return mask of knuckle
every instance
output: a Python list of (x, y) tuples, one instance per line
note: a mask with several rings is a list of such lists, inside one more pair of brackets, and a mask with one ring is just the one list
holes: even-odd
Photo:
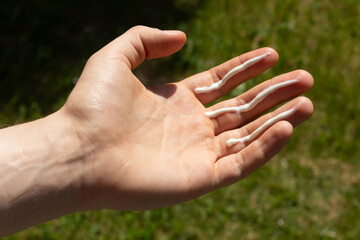
[(238, 65), (240, 65), (247, 61), (247, 60), (244, 56), (244, 54), (241, 55), (236, 57), (237, 66)]
[(238, 96), (234, 99), (236, 100), (234, 101), (236, 106), (238, 106), (246, 104), (246, 101), (242, 95)]
[(160, 29), (148, 27), (143, 25), (138, 25), (134, 26), (127, 31), (130, 33), (138, 34), (138, 33), (147, 31), (152, 30), (158, 30)]
[(226, 153), (226, 149), (224, 149), (223, 143), (222, 145), (218, 139), (215, 142), (215, 147), (217, 155), (218, 159), (219, 158), (225, 154)]
[(280, 82), (275, 78), (273, 78), (268, 80), (264, 83), (267, 84), (264, 86), (269, 87), (275, 85)]
[(251, 131), (246, 127), (244, 127), (240, 129), (240, 136), (238, 137), (242, 137), (247, 136), (251, 134)]
[(265, 149), (261, 141), (257, 140), (256, 143), (261, 153), (261, 156), (262, 162), (266, 161), (269, 157), (266, 150)]
[(212, 82), (217, 82), (221, 80), (222, 78), (221, 74), (219, 74), (218, 69), (215, 67), (214, 67), (210, 69), (209, 72), (210, 75), (212, 80), (214, 81)]
[(239, 177), (246, 177), (244, 176), (245, 174), (245, 162), (244, 158), (245, 159), (242, 152), (239, 152), (239, 153), (235, 155), (235, 162), (237, 166), (238, 170)]
[(86, 60), (86, 65), (90, 65), (96, 62), (97, 56), (98, 56), (98, 52), (97, 52), (93, 54), (88, 58), (87, 62)]

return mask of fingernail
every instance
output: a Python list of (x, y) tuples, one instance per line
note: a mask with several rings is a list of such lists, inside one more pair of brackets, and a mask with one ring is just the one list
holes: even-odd
[(163, 30), (163, 32), (169, 35), (174, 35), (183, 34), (183, 32), (178, 30)]

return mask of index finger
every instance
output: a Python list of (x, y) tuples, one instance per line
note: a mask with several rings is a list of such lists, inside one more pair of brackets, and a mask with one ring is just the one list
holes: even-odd
[[(182, 81), (194, 94), (202, 104), (207, 104), (225, 95), (239, 85), (244, 82), (260, 74), (274, 65), (278, 59), (278, 53), (273, 49), (268, 47), (255, 50), (236, 57), (222, 64), (203, 72), (190, 77)], [(199, 90), (200, 88), (204, 89), (213, 85), (212, 84), (218, 85), (218, 87), (212, 90), (204, 92), (195, 91), (195, 89)], [(226, 76), (227, 79), (222, 85), (220, 81)], [(230, 71), (235, 68), (238, 68), (238, 72)]]

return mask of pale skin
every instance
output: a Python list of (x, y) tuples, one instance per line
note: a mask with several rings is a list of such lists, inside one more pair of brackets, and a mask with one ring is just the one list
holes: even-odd
[[(237, 182), (259, 168), (280, 151), (289, 139), (294, 128), (311, 116), (313, 109), (311, 101), (304, 97), (297, 97), (310, 89), (313, 84), (313, 77), (305, 71), (299, 70), (284, 74), (263, 82), (236, 98), (221, 102), (206, 109), (204, 105), (214, 101), (245, 81), (261, 73), (275, 64), (279, 56), (272, 48), (264, 48), (249, 52), (202, 73), (187, 78), (180, 82), (145, 88), (131, 71), (145, 60), (167, 56), (181, 49), (186, 40), (185, 34), (179, 31), (166, 31), (140, 26), (131, 29), (96, 53), (88, 61), (77, 84), (63, 107), (58, 111), (42, 119), (0, 130), (0, 236), (4, 236), (26, 228), (73, 212), (97, 209), (142, 210), (158, 208), (194, 199), (214, 190)], [(226, 113), (210, 119), (203, 113), (225, 107), (233, 107), (250, 101), (265, 88), (271, 85), (294, 78), (299, 79), (297, 83), (278, 90), (249, 112), (238, 114), (234, 112)], [(226, 147), (225, 142), (230, 138), (239, 138), (247, 135), (273, 116), (297, 105), (297, 111), (288, 118), (273, 125), (252, 142)], [(194, 93), (196, 87), (209, 86), (220, 79), (231, 69), (249, 59), (271, 51), (268, 57), (231, 78), (221, 89), (206, 93)], [(288, 100), (292, 100), (273, 112), (262, 116), (264, 112)]]

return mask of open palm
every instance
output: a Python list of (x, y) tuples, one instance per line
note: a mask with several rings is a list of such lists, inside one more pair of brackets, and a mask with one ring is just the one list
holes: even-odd
[[(269, 68), (277, 61), (278, 55), (273, 49), (267, 48), (259, 49), (235, 58), (208, 71), (190, 77), (180, 82), (145, 88), (131, 72), (146, 58), (156, 58), (166, 56), (179, 50), (185, 44), (185, 35), (178, 31), (165, 31), (144, 27), (135, 27), (106, 46), (90, 58), (74, 90), (61, 111), (73, 122), (83, 150), (85, 154), (83, 183), (85, 208), (151, 209), (189, 200), (242, 179), (261, 166), (279, 151), (284, 146), (291, 135), (293, 128), (312, 115), (312, 104), (307, 98), (299, 97), (287, 103), (272, 113), (260, 116), (265, 112), (283, 102), (304, 93), (312, 87), (313, 79), (307, 72), (299, 70), (285, 74), (264, 82), (236, 98), (221, 102), (207, 109), (205, 105), (221, 97), (243, 82)], [(238, 106), (251, 101), (258, 93), (270, 86), (294, 78), (299, 79), (295, 84), (282, 88), (271, 94), (252, 110), (240, 114), (233, 112), (222, 114), (214, 118), (208, 117), (203, 113), (226, 107)], [(195, 93), (194, 88), (208, 86), (220, 80), (228, 71), (252, 58), (270, 52), (269, 56), (242, 72), (233, 76), (222, 88), (206, 93)], [(228, 147), (224, 144), (228, 139), (246, 136), (272, 117), (295, 106), (297, 110), (294, 114), (268, 128), (253, 140)]]

